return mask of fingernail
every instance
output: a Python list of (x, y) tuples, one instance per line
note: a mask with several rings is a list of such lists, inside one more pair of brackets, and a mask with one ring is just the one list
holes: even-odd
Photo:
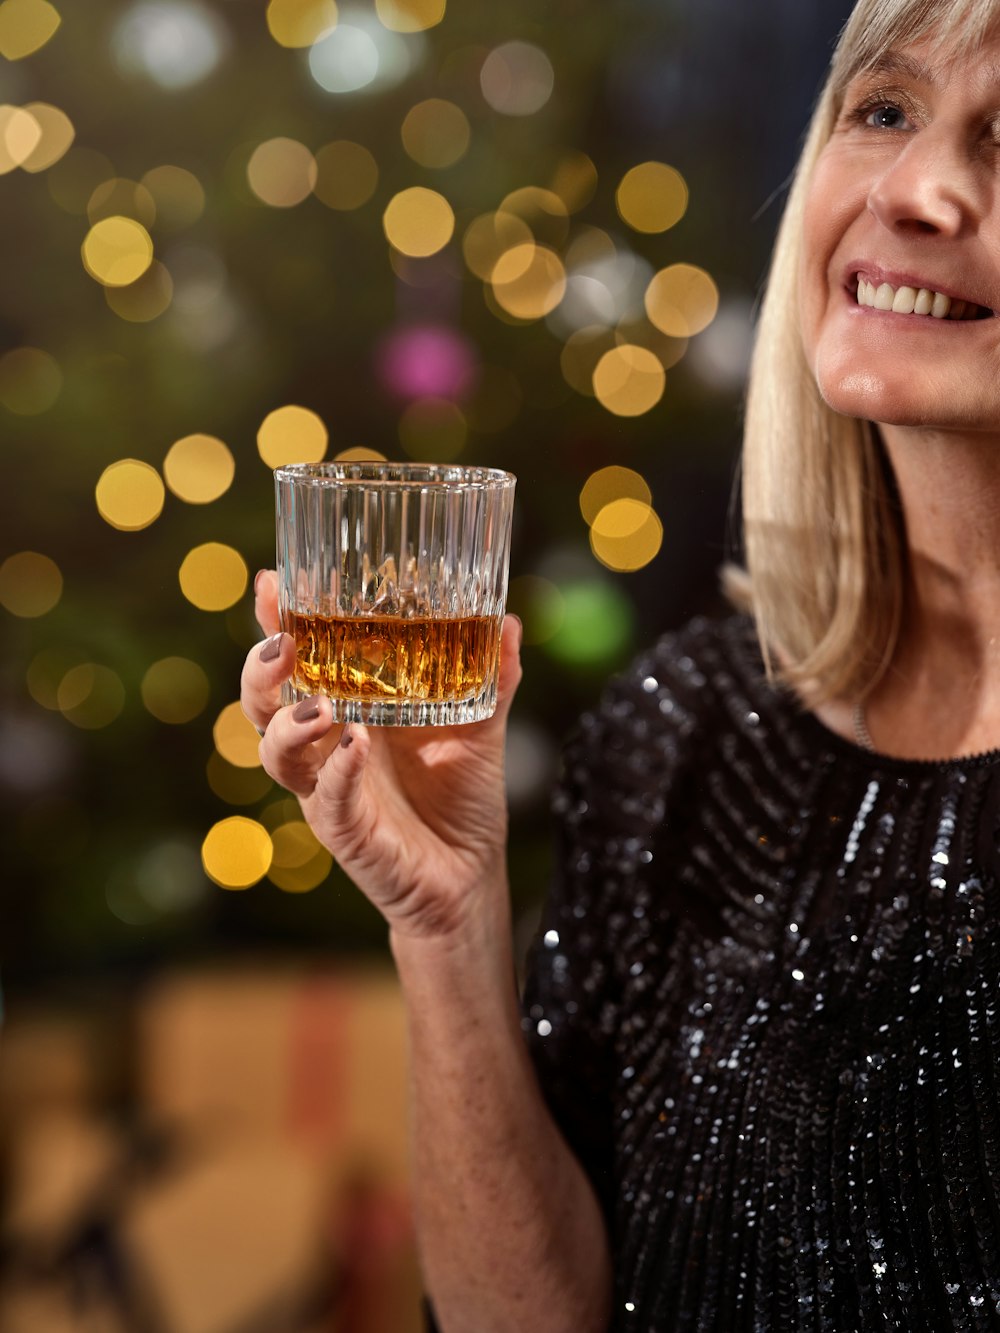
[(341, 738), (340, 743), (340, 748), (348, 748), (353, 743), (354, 737), (349, 727), (345, 727), (344, 731)]
[(313, 720), (319, 716), (320, 710), (320, 703), (318, 697), (309, 697), (300, 701), (293, 710), (292, 716), (295, 722), (303, 723)]
[(255, 596), (258, 590), (260, 581), (266, 570), (261, 568), (256, 574), (254, 578), (254, 584), (253, 584)]
[(508, 613), (517, 626), (518, 646), (522, 645), (523, 639), (523, 623), (520, 617), (515, 613)]
[(267, 640), (262, 647), (260, 651), (259, 658), (260, 662), (270, 662), (276, 659), (280, 655), (284, 634), (279, 632)]

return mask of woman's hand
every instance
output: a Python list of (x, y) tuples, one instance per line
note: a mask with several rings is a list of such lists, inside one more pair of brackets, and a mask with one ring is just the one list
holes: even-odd
[(368, 727), (334, 724), (329, 700), (318, 695), (284, 708), (280, 706), (281, 685), (293, 672), (294, 646), (289, 634), (279, 634), (276, 575), (270, 570), (257, 578), (256, 617), (269, 638), (249, 652), (242, 676), (242, 709), (263, 734), (260, 752), (265, 771), (297, 796), (311, 829), (386, 918), (397, 936), (443, 936), (461, 928), (467, 912), (491, 888), (505, 892), (506, 803), (504, 785), (504, 736), (511, 702), (520, 678), (520, 623), (508, 616), (503, 627), (498, 708), (488, 721), (452, 727)]

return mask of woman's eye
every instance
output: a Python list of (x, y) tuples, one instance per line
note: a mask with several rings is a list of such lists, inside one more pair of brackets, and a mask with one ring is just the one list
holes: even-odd
[(878, 129), (904, 129), (910, 127), (910, 123), (901, 109), (893, 104), (882, 104), (868, 110), (864, 118), (866, 124)]

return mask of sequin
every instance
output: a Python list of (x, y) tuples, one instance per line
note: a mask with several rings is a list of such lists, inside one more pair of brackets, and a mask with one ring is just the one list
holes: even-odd
[[(868, 753), (837, 737), (765, 681), (751, 624), (739, 618), (716, 624), (701, 621), (659, 643), (610, 687), (599, 710), (585, 718), (569, 746), (556, 799), (560, 872), (528, 971), (526, 1036), (552, 1111), (589, 1174), (608, 1217), (616, 1271), (613, 1333), (767, 1333), (999, 1329), (1000, 1312), (1000, 754), (946, 763), (899, 761)], [(558, 955), (546, 942), (546, 931), (558, 932)], [(542, 1041), (536, 1013), (552, 1026)]]

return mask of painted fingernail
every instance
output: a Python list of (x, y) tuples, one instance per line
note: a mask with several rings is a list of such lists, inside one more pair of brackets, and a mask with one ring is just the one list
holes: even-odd
[(254, 580), (254, 588), (255, 596), (258, 591), (261, 579), (267, 571), (266, 569), (261, 569), (256, 574)]
[(292, 716), (295, 722), (303, 723), (313, 720), (319, 716), (320, 710), (319, 698), (310, 697), (302, 700), (293, 709)]
[(349, 727), (345, 727), (344, 731), (341, 738), (340, 743), (340, 748), (348, 748), (353, 743), (354, 737)]
[(279, 632), (267, 640), (261, 648), (259, 656), (260, 661), (265, 662), (269, 662), (273, 661), (280, 655), (284, 634)]

